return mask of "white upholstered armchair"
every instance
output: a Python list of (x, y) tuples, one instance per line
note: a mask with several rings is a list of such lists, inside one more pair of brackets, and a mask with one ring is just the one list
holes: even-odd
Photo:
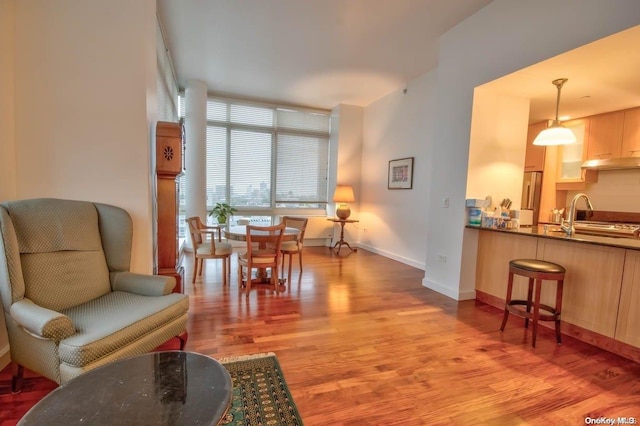
[(19, 391), (24, 367), (61, 384), (93, 368), (118, 359), (150, 351), (175, 336), (180, 337), (183, 348), (186, 338), (188, 299), (187, 295), (172, 293), (176, 280), (171, 277), (144, 275), (129, 272), (132, 236), (132, 220), (126, 211), (118, 207), (92, 202), (52, 199), (33, 199), (0, 203), (0, 296), (4, 310), (12, 360), (17, 366), (14, 373), (13, 390)]

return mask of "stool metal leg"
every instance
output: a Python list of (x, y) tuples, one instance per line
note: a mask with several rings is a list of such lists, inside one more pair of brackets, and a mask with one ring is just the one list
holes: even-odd
[(506, 299), (505, 304), (505, 309), (502, 323), (500, 329), (501, 332), (503, 332), (507, 322), (509, 315), (509, 303), (511, 302), (512, 294), (512, 290), (514, 274), (510, 270), (508, 277), (508, 283)]
[[(526, 311), (527, 313), (531, 313), (533, 290), (534, 279), (533, 278), (529, 278), (528, 290), (527, 303)], [(525, 319), (525, 327), (527, 330), (529, 323), (529, 319), (527, 316)]]
[(536, 347), (536, 342), (538, 322), (540, 313), (540, 302), (541, 294), (542, 280), (537, 278), (535, 281), (535, 300), (533, 309), (533, 317), (532, 340), (532, 347)]
[(561, 336), (561, 332), (560, 328), (561, 326), (560, 319), (562, 303), (563, 291), (563, 280), (558, 280), (557, 282), (555, 312), (555, 327), (557, 343), (562, 345)]

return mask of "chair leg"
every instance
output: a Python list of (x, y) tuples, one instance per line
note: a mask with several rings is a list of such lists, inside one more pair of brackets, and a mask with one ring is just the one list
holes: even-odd
[(535, 300), (533, 308), (534, 309), (532, 323), (533, 321), (532, 334), (532, 347), (535, 348), (537, 335), (538, 322), (539, 318), (540, 302), (541, 294), (542, 280), (537, 279), (535, 283), (536, 288), (535, 289)]
[(223, 286), (226, 286), (227, 282), (227, 257), (223, 258), (222, 259), (222, 268), (223, 282)]
[(192, 284), (195, 283), (197, 273), (198, 265), (198, 258), (197, 258), (194, 253), (194, 265), (193, 269)]
[(509, 304), (511, 301), (512, 294), (512, 290), (514, 275), (512, 272), (509, 272), (508, 279), (507, 294), (505, 303), (505, 307), (502, 324), (501, 323), (500, 331), (503, 332), (505, 328), (509, 315)]
[[(532, 302), (533, 288), (534, 279), (529, 277), (528, 293), (526, 311), (528, 313), (532, 312), (531, 311)], [(528, 328), (529, 323), (529, 319), (527, 316), (525, 319), (525, 328)]]
[(199, 270), (198, 275), (201, 276), (202, 276), (203, 270), (203, 263), (204, 259), (200, 258), (199, 261)]
[(558, 344), (562, 344), (561, 338), (560, 321), (561, 310), (562, 306), (563, 288), (563, 280), (557, 280), (556, 299), (555, 312), (556, 318), (555, 323), (555, 327), (557, 342)]
[[(292, 254), (289, 254), (288, 271), (288, 280), (289, 286), (291, 286), (292, 266)], [(284, 269), (284, 264), (283, 266), (283, 271)]]
[(302, 274), (303, 268), (302, 255), (302, 251), (301, 249), (298, 253), (299, 259), (299, 265), (300, 275)]
[(284, 274), (285, 256), (286, 256), (285, 252), (282, 252), (282, 261), (281, 278), (284, 279)]
[(18, 364), (14, 364), (13, 370), (12, 383), (12, 393), (14, 394), (21, 393), (23, 384), (24, 366)]
[(180, 342), (180, 348), (181, 352), (185, 347), (187, 342), (188, 336), (188, 334), (185, 330), (185, 332), (177, 336)]

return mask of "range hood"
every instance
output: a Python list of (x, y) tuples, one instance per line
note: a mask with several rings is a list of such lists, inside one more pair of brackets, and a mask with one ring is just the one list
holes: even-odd
[(640, 169), (640, 157), (623, 157), (625, 158), (605, 159), (599, 159), (589, 160), (585, 162), (580, 167), (584, 169), (599, 170), (612, 170), (635, 169)]

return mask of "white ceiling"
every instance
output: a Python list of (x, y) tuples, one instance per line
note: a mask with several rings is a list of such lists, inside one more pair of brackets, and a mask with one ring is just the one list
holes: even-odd
[[(364, 106), (403, 86), (437, 65), (437, 39), (443, 33), (488, 4), (489, 0), (181, 0), (157, 0), (158, 13), (181, 89), (188, 79), (205, 80), (210, 93), (329, 109), (341, 103)], [(560, 55), (487, 84), (493, 90), (531, 99), (530, 123), (553, 118), (555, 114), (556, 88), (550, 82), (557, 78), (569, 78), (562, 90), (560, 114), (576, 118), (640, 105), (640, 25)]]
[(184, 89), (187, 79), (199, 79), (206, 83), (210, 93), (222, 94), (329, 109), (341, 103), (364, 106), (405, 85), (411, 80), (434, 68), (437, 62), (437, 39), (443, 33), (488, 4), (491, 0), (190, 0), (157, 0), (158, 13), (177, 76), (179, 86)]
[(640, 34), (640, 25), (626, 30), (549, 59), (489, 83), (485, 87), (507, 94), (530, 98), (530, 122), (537, 122), (554, 118), (555, 114), (557, 89), (551, 82), (558, 78), (569, 78), (562, 88), (559, 115), (577, 118), (605, 112), (640, 106)]

